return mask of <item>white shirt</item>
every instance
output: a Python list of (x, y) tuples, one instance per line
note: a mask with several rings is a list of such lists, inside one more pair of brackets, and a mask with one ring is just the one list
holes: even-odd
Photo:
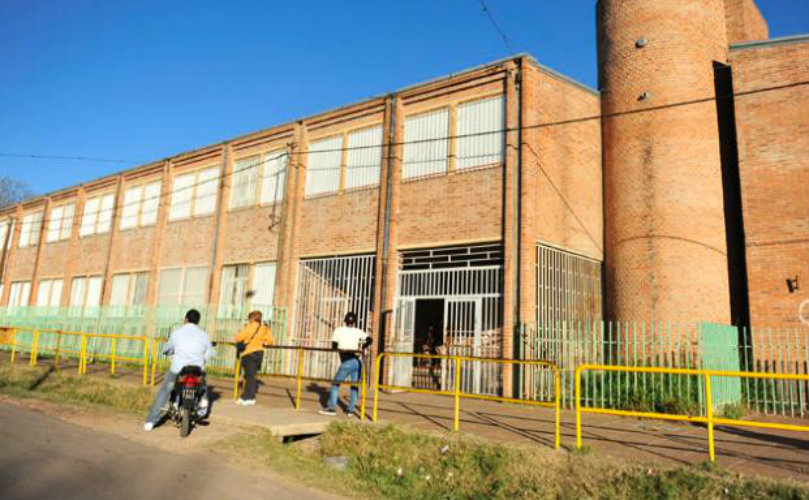
[(179, 373), (183, 367), (191, 365), (205, 368), (205, 364), (214, 354), (214, 350), (210, 340), (209, 334), (194, 324), (190, 323), (186, 324), (172, 332), (164, 348), (164, 354), (172, 355), (172, 360), (170, 370), (173, 373)]
[(364, 331), (353, 327), (342, 326), (335, 329), (330, 340), (337, 343), (337, 348), (342, 351), (355, 351), (360, 350), (368, 336)]

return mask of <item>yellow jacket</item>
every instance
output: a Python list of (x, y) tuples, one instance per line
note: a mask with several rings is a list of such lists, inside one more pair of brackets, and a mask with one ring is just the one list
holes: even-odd
[(234, 337), (234, 342), (243, 342), (247, 343), (246, 350), (241, 354), (244, 356), (254, 352), (263, 351), (264, 345), (269, 345), (273, 344), (273, 339), (271, 329), (266, 325), (250, 322)]

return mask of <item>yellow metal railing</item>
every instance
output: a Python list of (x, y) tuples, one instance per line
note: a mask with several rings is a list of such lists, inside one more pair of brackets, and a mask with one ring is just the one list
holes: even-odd
[[(339, 352), (333, 349), (312, 347), (290, 346), (265, 346), (265, 350), (288, 350), (297, 352), (296, 372), (295, 375), (272, 373), (259, 373), (258, 376), (292, 379), (296, 379), (296, 400), (295, 405), (296, 411), (300, 411), (301, 405), (303, 380), (327, 383), (331, 384), (336, 383), (340, 385), (356, 385), (356, 383), (348, 381), (336, 381), (332, 379), (304, 376), (305, 354), (311, 352), (328, 352), (336, 354)], [(366, 413), (366, 395), (367, 389), (366, 378), (361, 371), (360, 382), (360, 419), (364, 421)], [(238, 358), (235, 365), (233, 384), (233, 400), (238, 398), (240, 386), (242, 381), (241, 374), (241, 358)], [(362, 363), (362, 351), (356, 351), (359, 355)]]
[(11, 357), (10, 361), (13, 363), (15, 359), (17, 343), (16, 342), (17, 328), (13, 327), (7, 327), (3, 326), (5, 327), (0, 327), (0, 344), (9, 345), (11, 346)]
[[(555, 449), (560, 448), (561, 441), (560, 432), (560, 395), (561, 390), (560, 375), (558, 368), (554, 363), (544, 360), (526, 360), (431, 354), (422, 354), (398, 352), (383, 352), (378, 355), (375, 366), (375, 379), (372, 420), (377, 422), (380, 389), (449, 396), (454, 396), (454, 430), (459, 431), (460, 413), (460, 398), (484, 400), (553, 408), (555, 421), (554, 432)], [(546, 366), (553, 372), (554, 382), (554, 400), (549, 402), (471, 393), (461, 391), (461, 386), (463, 362), (488, 362), (506, 365)], [(415, 388), (407, 386), (399, 386), (381, 383), (381, 365), (384, 357), (390, 358), (399, 357), (406, 357), (416, 359), (436, 359), (450, 361), (454, 367), (453, 382), (454, 390), (450, 391)]]
[[(43, 334), (49, 334), (56, 335), (56, 346), (44, 348), (47, 352), (52, 352), (54, 366), (58, 368), (60, 358), (65, 355), (75, 356), (78, 360), (77, 373), (81, 375), (86, 374), (88, 358), (110, 361), (110, 373), (115, 374), (117, 363), (124, 362), (142, 365), (142, 384), (147, 386), (149, 367), (149, 338), (145, 336), (63, 331), (59, 330), (39, 329), (31, 331), (32, 337), (30, 348), (29, 365), (33, 367), (38, 363), (41, 349), (40, 341)], [(142, 355), (138, 357), (123, 355), (118, 352), (118, 343), (125, 340), (132, 340), (140, 342)], [(88, 340), (93, 338), (108, 339), (110, 343), (110, 353), (98, 352), (90, 349)], [(77, 349), (64, 348), (62, 339), (66, 337), (79, 337), (81, 346)], [(16, 350), (17, 346), (15, 328), (15, 337), (12, 346), (11, 363), (15, 361)]]
[[(725, 425), (763, 428), (796, 431), (809, 432), (809, 426), (741, 420), (717, 417), (713, 416), (711, 377), (732, 377), (783, 380), (800, 380), (809, 381), (809, 375), (710, 370), (669, 368), (596, 365), (583, 364), (577, 367), (575, 373), (575, 406), (576, 428), (576, 448), (582, 448), (582, 426), (581, 419), (582, 413), (601, 414), (704, 423), (708, 426), (709, 456), (711, 461), (715, 461), (715, 451), (714, 426), (718, 424)], [(634, 373), (648, 373), (686, 375), (700, 376), (704, 377), (704, 398), (706, 410), (704, 416), (696, 416), (677, 414), (669, 414), (582, 406), (581, 375), (585, 371), (604, 371)]]

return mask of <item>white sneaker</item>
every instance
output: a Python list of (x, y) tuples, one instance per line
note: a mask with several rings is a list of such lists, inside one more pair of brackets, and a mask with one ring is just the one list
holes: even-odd
[(145, 432), (149, 432), (153, 430), (154, 426), (154, 424), (150, 422), (145, 422), (147, 423), (144, 423), (143, 429)]
[(245, 400), (244, 400), (240, 398), (233, 402), (236, 404), (239, 405), (245, 405)]
[(244, 402), (242, 404), (245, 406), (252, 406), (256, 405), (256, 400), (254, 399), (250, 399), (252, 400), (244, 400)]
[(337, 415), (336, 411), (329, 409), (323, 409), (318, 411), (319, 414), (327, 416), (335, 416)]

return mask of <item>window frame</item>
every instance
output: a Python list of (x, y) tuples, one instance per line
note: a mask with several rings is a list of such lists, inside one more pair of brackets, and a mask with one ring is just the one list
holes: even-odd
[(18, 244), (18, 248), (22, 249), (27, 248), (34, 248), (39, 245), (45, 213), (44, 206), (41, 210), (37, 210), (23, 214), (21, 226), (20, 238)]
[[(198, 167), (177, 173), (172, 173), (168, 221), (171, 222), (211, 216), (215, 214), (217, 210), (217, 203), (221, 194), (221, 181), (222, 175), (221, 164), (212, 164), (201, 167)], [(188, 206), (188, 214), (174, 215), (179, 205), (175, 204), (176, 184), (178, 178), (193, 177), (191, 184), (180, 189), (191, 189), (191, 195), (187, 202)], [(201, 185), (208, 182), (215, 182), (212, 204), (211, 212), (197, 213), (200, 200), (198, 195)], [(209, 181), (200, 182), (200, 177), (202, 172), (215, 171), (216, 175)]]
[[(113, 217), (117, 200), (116, 192), (100, 192), (87, 197), (84, 202), (82, 208), (82, 214), (80, 220), (79, 237), (84, 238), (93, 236), (106, 234), (112, 231)], [(85, 220), (87, 216), (87, 207), (88, 203), (98, 199), (98, 208), (93, 214), (93, 220), (89, 222), (90, 229), (85, 233)], [(107, 209), (104, 208), (104, 201), (111, 198), (113, 204)], [(102, 216), (105, 210), (109, 210), (109, 216)]]
[[(162, 196), (162, 179), (153, 179), (128, 186), (123, 193), (123, 198), (121, 206), (121, 213), (119, 225), (119, 230), (126, 231), (156, 225), (158, 220), (160, 208), (160, 200)], [(151, 219), (144, 221), (146, 215), (150, 213), (145, 210), (146, 202), (152, 198), (147, 198), (147, 188), (157, 185), (157, 193), (156, 197), (157, 203), (154, 212), (153, 221)], [(127, 217), (126, 210), (128, 204), (126, 200), (128, 193), (136, 191), (139, 191), (139, 196), (136, 203), (136, 213), (132, 216)], [(134, 218), (134, 224), (124, 227), (124, 221), (130, 218)]]
[[(76, 215), (76, 202), (72, 201), (51, 207), (48, 217), (45, 241), (47, 243), (52, 243), (69, 240), (71, 239)], [(54, 218), (54, 212), (61, 209), (61, 214), (58, 218)], [(69, 207), (71, 208), (70, 212), (70, 216), (65, 215)], [(58, 225), (54, 228), (54, 221), (58, 221)], [(56, 233), (55, 239), (51, 236)]]

